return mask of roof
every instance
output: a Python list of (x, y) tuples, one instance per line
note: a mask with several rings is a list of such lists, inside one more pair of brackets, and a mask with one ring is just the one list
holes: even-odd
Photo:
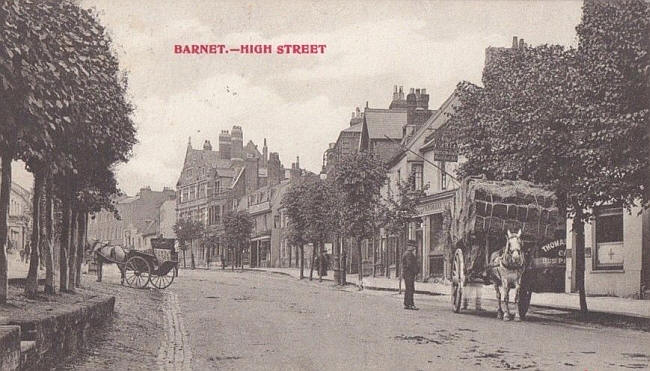
[(138, 231), (142, 236), (146, 236), (154, 234), (157, 234), (159, 229), (159, 222), (156, 220), (145, 220), (147, 221), (138, 222), (136, 223), (136, 227)]
[(205, 150), (201, 149), (190, 149), (185, 159), (186, 163), (189, 162), (193, 162), (194, 165), (211, 165), (205, 167), (215, 167), (219, 169), (225, 168), (229, 168), (231, 165), (231, 160), (227, 159), (221, 159), (218, 151)]
[[(402, 139), (402, 128), (407, 122), (407, 113), (406, 109), (386, 109), (366, 108), (364, 111), (364, 115), (366, 120), (370, 139), (385, 139), (385, 135), (393, 139)], [(343, 130), (342, 132), (361, 132), (363, 123), (358, 123)]]

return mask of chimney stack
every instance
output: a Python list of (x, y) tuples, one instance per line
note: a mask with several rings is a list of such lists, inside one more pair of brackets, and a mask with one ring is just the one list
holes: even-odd
[(231, 136), (231, 159), (243, 159), (244, 155), (243, 154), (243, 132), (241, 126), (236, 126), (236, 125), (232, 127)]
[(518, 40), (517, 36), (513, 36), (512, 48), (514, 49), (518, 48)]
[(219, 136), (219, 158), (224, 159), (231, 160), (231, 151), (232, 145), (231, 136), (228, 130), (222, 130)]
[(524, 49), (526, 45), (523, 38), (522, 37), (519, 41), (519, 49)]
[(203, 150), (206, 150), (211, 151), (212, 149), (212, 148), (211, 144), (209, 140), (205, 140), (203, 147)]

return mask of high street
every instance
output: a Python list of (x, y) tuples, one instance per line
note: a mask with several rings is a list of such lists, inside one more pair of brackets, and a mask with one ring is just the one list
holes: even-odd
[[(182, 270), (177, 281), (162, 294), (167, 298), (159, 302), (164, 315), (151, 308), (151, 292), (125, 289), (118, 293), (118, 303), (123, 295), (128, 295), (128, 312), (147, 311), (170, 336), (160, 337), (160, 349), (157, 359), (160, 369), (189, 369), (342, 370), (351, 368), (381, 370), (458, 369), (486, 369), (597, 370), (616, 368), (647, 368), (650, 360), (647, 346), (650, 342), (650, 334), (643, 330), (559, 320), (555, 310), (532, 308), (525, 322), (504, 322), (495, 318), (495, 308), (488, 302), (482, 312), (470, 311), (455, 315), (451, 310), (448, 296), (415, 295), (419, 311), (402, 310), (402, 297), (396, 293), (370, 290), (358, 291), (353, 285), (342, 289), (331, 282), (303, 281), (280, 275), (254, 271)], [(102, 346), (115, 348), (115, 344), (101, 343), (91, 350), (93, 364), (113, 364), (97, 358), (116, 356), (114, 352), (104, 352)], [(107, 284), (119, 284), (117, 275), (112, 271), (105, 280)], [(119, 313), (113, 326), (118, 326), (123, 317)], [(152, 330), (143, 328), (138, 330), (146, 333)]]

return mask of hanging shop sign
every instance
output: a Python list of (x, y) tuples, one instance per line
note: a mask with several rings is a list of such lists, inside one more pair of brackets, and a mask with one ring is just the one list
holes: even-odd
[(434, 161), (458, 162), (458, 147), (456, 143), (445, 140), (442, 138), (434, 138), (432, 144), (432, 148), (434, 156)]

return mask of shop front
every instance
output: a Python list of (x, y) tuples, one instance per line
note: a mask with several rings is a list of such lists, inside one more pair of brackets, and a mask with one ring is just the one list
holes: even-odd
[(418, 251), (422, 266), (422, 281), (428, 281), (434, 279), (442, 280), (443, 278), (448, 276), (449, 268), (449, 259), (445, 256), (446, 252), (447, 237), (446, 228), (444, 225), (444, 211), (452, 206), (455, 193), (455, 190), (450, 190), (427, 196), (421, 200), (417, 208), (418, 215), (420, 219), (420, 228), (414, 228), (414, 238), (418, 243)]
[(251, 268), (256, 267), (269, 267), (270, 257), (271, 236), (269, 232), (267, 234), (253, 238), (250, 242), (249, 253), (249, 260)]

